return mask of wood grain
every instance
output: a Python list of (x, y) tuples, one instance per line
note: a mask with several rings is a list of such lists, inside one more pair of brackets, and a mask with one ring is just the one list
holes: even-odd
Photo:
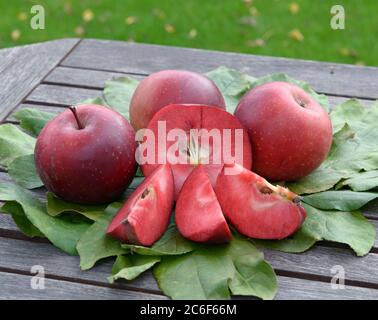
[(50, 85), (42, 84), (37, 87), (25, 100), (26, 103), (31, 101), (36, 104), (41, 103), (55, 104), (56, 105), (66, 107), (64, 106), (74, 105), (82, 102), (85, 100), (98, 97), (102, 95), (102, 90), (82, 88), (77, 88), (67, 87), (55, 85)]
[(63, 66), (67, 66), (115, 72), (125, 72), (145, 75), (163, 69), (187, 69), (199, 72), (206, 72), (221, 65), (228, 66), (258, 77), (271, 73), (282, 72), (286, 73), (292, 77), (309, 82), (317, 91), (337, 95), (378, 99), (378, 68), (329, 63), (291, 59), (231, 53), (194, 49), (172, 47), (101, 40), (86, 39), (82, 41), (62, 63)]
[[(44, 266), (46, 277), (56, 279), (65, 279), (65, 281), (74, 282), (78, 281), (93, 285), (105, 287), (110, 287), (106, 279), (110, 272), (112, 264), (109, 259), (99, 264), (94, 268), (88, 271), (80, 271), (78, 257), (68, 256), (50, 245), (43, 243), (33, 243), (26, 241), (11, 239), (0, 239), (0, 251), (5, 253), (4, 258), (0, 262), (0, 270), (13, 270), (13, 272), (25, 274), (29, 272), (32, 265), (39, 265)], [(279, 284), (279, 290), (276, 299), (357, 299), (378, 297), (378, 290), (374, 289), (350, 286), (347, 285), (345, 289), (336, 290), (332, 289), (330, 283), (304, 279), (299, 279), (283, 276), (279, 276), (278, 280)], [(118, 281), (116, 285), (118, 289), (139, 291), (146, 290), (151, 294), (161, 295), (162, 293), (157, 286), (151, 272), (147, 272), (134, 281)]]
[(0, 272), (0, 280), (1, 284), (0, 289), (0, 299), (3, 300), (59, 300), (143, 300), (166, 300), (166, 297), (142, 292), (138, 292), (98, 286), (78, 283), (68, 281), (45, 278), (45, 289), (40, 290), (32, 289), (31, 284), (32, 276), (17, 274), (6, 272)]
[[(102, 90), (105, 86), (105, 82), (110, 79), (119, 77), (126, 76), (139, 80), (142, 80), (146, 76), (140, 76), (132, 74), (101, 71), (86, 69), (63, 67), (57, 67), (48, 76), (43, 83), (46, 84), (50, 84), (66, 86), (74, 86), (84, 88), (90, 88)], [(328, 95), (331, 107), (333, 107), (351, 98), (347, 97), (337, 96)], [(361, 103), (366, 106), (368, 106), (374, 101), (366, 99), (360, 99)]]
[(95, 88), (100, 89), (104, 88), (105, 82), (110, 79), (115, 78), (126, 76), (131, 77), (138, 80), (142, 80), (145, 76), (131, 75), (123, 73), (113, 72), (101, 71), (86, 69), (77, 68), (57, 67), (44, 79), (43, 83), (58, 84), (74, 86), (81, 87)]
[(274, 269), (279, 273), (279, 271), (298, 273), (309, 275), (318, 276), (320, 275), (329, 278), (333, 277), (331, 269), (335, 266), (342, 266), (345, 270), (345, 276), (347, 280), (358, 283), (360, 282), (378, 289), (378, 269), (374, 266), (378, 265), (378, 254), (371, 253), (363, 257), (357, 257), (351, 250), (347, 250), (340, 248), (331, 248), (319, 246), (315, 246), (306, 252), (298, 254), (289, 254), (277, 251), (271, 251), (263, 249), (265, 255), (265, 259), (270, 262)]
[[(105, 285), (109, 285), (107, 278), (110, 274), (114, 259), (108, 259), (97, 264), (95, 268), (85, 271), (80, 270), (80, 264), (79, 257), (67, 255), (67, 254), (47, 243), (34, 242), (15, 239), (3, 238), (0, 237), (0, 251), (2, 254), (2, 258), (0, 262), (0, 269), (13, 269), (22, 272), (29, 272), (31, 265), (42, 265), (45, 269), (46, 275), (57, 278), (58, 277), (67, 279), (73, 281), (85, 280), (89, 283)], [(119, 286), (126, 289), (144, 289), (159, 293), (160, 291), (157, 286), (155, 280), (150, 276), (144, 275), (133, 281), (128, 282), (124, 281), (120, 282)]]
[(0, 121), (5, 118), (10, 111), (20, 103), (25, 96), (48, 74), (79, 41), (78, 39), (64, 39), (38, 44), (36, 44), (8, 49), (0, 60), (0, 81), (1, 85), (0, 98)]
[(378, 299), (378, 290), (367, 288), (358, 287), (345, 285), (345, 288), (333, 289), (329, 282), (310, 281), (301, 279), (278, 276), (279, 291), (275, 299), (278, 300), (363, 300)]

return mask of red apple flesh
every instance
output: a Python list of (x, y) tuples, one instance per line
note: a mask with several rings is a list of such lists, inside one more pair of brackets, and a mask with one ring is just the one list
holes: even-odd
[(216, 194), (226, 219), (242, 234), (251, 238), (264, 239), (283, 239), (293, 234), (301, 225), (306, 217), (305, 209), (301, 206), (299, 197), (294, 193), (287, 189), (280, 186), (274, 186), (269, 183), (263, 178), (252, 172), (236, 164), (235, 163), (233, 173), (238, 172), (238, 174), (227, 174), (226, 169), (233, 166), (226, 165), (218, 177), (215, 189)]
[[(146, 131), (154, 132), (154, 140), (147, 143), (146, 134), (143, 138), (142, 145), (144, 142), (146, 149), (152, 149), (156, 150), (154, 159), (149, 159), (141, 165), (142, 170), (145, 176), (149, 176), (159, 165), (159, 161), (158, 157), (161, 156), (165, 162), (171, 164), (174, 177), (176, 200), (184, 182), (191, 172), (197, 165), (202, 164), (208, 175), (213, 186), (215, 186), (216, 179), (222, 168), (224, 163), (229, 162), (236, 162), (245, 167), (250, 169), (252, 165), (252, 156), (251, 147), (247, 133), (236, 117), (221, 109), (212, 106), (198, 105), (178, 105), (174, 104), (165, 107), (158, 112), (150, 122)], [(186, 141), (189, 141), (187, 149), (179, 150), (186, 163), (175, 163), (171, 160), (174, 156), (171, 147), (175, 145), (180, 139), (172, 141), (166, 141), (166, 147), (159, 155), (159, 142), (161, 146), (161, 140), (169, 140), (159, 136), (159, 123), (165, 122), (166, 132), (169, 132), (174, 129), (180, 129), (184, 131)], [(220, 145), (216, 146), (215, 141), (209, 138), (209, 144), (206, 148), (194, 142), (190, 138), (190, 129), (203, 130), (203, 134), (199, 134), (199, 142), (207, 133), (211, 135), (212, 129), (222, 134), (226, 131), (230, 133), (230, 140), (221, 135), (220, 140)], [(237, 154), (242, 156), (234, 159), (228, 159), (224, 155), (229, 155), (233, 156)], [(237, 141), (236, 136), (242, 137)], [(231, 143), (227, 145), (226, 140)], [(220, 154), (220, 161), (217, 160)]]
[(156, 112), (165, 106), (171, 104), (203, 104), (216, 106), (225, 109), (225, 103), (221, 93), (213, 81), (203, 75), (193, 72), (182, 70), (164, 70), (159, 72), (154, 73), (142, 80), (133, 95), (130, 106), (130, 120), (133, 127), (136, 131), (146, 127)]
[(136, 169), (135, 151), (136, 147), (134, 131), (128, 121), (118, 113), (108, 108), (97, 105), (82, 105), (74, 109), (75, 114), (70, 110), (66, 110), (48, 123), (43, 129), (38, 137), (35, 149), (35, 164), (40, 177), (47, 189), (66, 201), (83, 204), (97, 204), (106, 203), (118, 199), (133, 179)]
[(166, 231), (174, 202), (174, 187), (172, 171), (168, 165), (162, 165), (156, 169), (154, 173), (144, 180), (127, 200), (123, 206), (119, 211), (107, 229), (107, 233), (122, 242), (146, 246), (149, 246), (156, 242)]
[(203, 166), (200, 165), (194, 169), (185, 182), (179, 195), (177, 200), (175, 212), (175, 219), (179, 232), (186, 238), (197, 242), (212, 243), (222, 243), (229, 242), (232, 237), (231, 232), (224, 217), (220, 206), (208, 176)]
[(257, 87), (248, 92), (242, 99), (236, 109), (235, 115), (248, 131), (253, 150), (253, 171), (269, 180), (276, 181), (282, 180), (289, 181), (296, 180), (309, 174), (321, 164), (328, 154), (332, 140), (332, 127), (330, 119), (326, 111), (307, 93), (299, 87), (285, 82), (272, 82)]

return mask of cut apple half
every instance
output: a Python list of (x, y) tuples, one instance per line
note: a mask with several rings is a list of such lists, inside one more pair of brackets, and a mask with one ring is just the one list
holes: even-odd
[[(166, 163), (170, 164), (174, 177), (176, 199), (186, 179), (195, 167), (200, 164), (204, 167), (213, 186), (215, 186), (216, 179), (222, 168), (224, 163), (237, 163), (248, 169), (252, 168), (252, 151), (247, 132), (235, 116), (217, 107), (203, 105), (183, 104), (172, 104), (165, 107), (155, 114), (148, 126), (147, 131), (151, 135), (152, 139), (145, 133), (140, 145), (145, 151), (154, 150), (154, 156), (140, 165), (145, 176), (149, 176), (159, 164)], [(140, 155), (144, 154), (139, 147)]]
[(185, 182), (178, 197), (175, 212), (175, 219), (179, 232), (186, 238), (197, 242), (212, 243), (222, 243), (229, 242), (232, 237), (231, 232), (224, 217), (219, 203), (208, 176), (203, 166), (199, 165), (194, 169)]
[[(264, 239), (282, 239), (291, 235), (299, 228), (306, 218), (306, 213), (300, 202), (300, 197), (286, 188), (279, 186), (274, 186), (260, 176), (236, 164), (232, 165), (225, 165), (222, 171), (218, 177), (215, 189), (216, 194), (226, 219), (242, 234), (251, 238)], [(227, 174), (227, 168), (231, 170), (234, 174)]]
[(169, 220), (174, 202), (174, 185), (172, 172), (169, 165), (161, 165), (148, 177), (142, 182), (118, 212), (109, 226), (107, 230), (108, 234), (122, 242), (127, 243), (149, 246), (158, 241), (168, 227)]

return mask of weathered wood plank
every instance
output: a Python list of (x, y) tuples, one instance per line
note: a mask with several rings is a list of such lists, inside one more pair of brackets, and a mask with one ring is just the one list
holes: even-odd
[(10, 111), (47, 75), (64, 57), (80, 41), (77, 39), (64, 39), (38, 44), (30, 45), (8, 49), (0, 61), (0, 81), (1, 85), (0, 100), (0, 121), (5, 118)]
[[(104, 88), (105, 82), (113, 77), (128, 76), (138, 80), (142, 79), (146, 76), (141, 76), (110, 72), (75, 68), (57, 67), (52, 71), (46, 79), (44, 83), (59, 85), (74, 85), (78, 87), (84, 87), (100, 89)], [(333, 107), (349, 99), (350, 98), (338, 96), (329, 96), (330, 103), (331, 107)], [(365, 99), (360, 99), (361, 103), (366, 106), (370, 105), (374, 101)]]
[(351, 286), (345, 285), (344, 289), (333, 289), (330, 283), (315, 281), (310, 281), (296, 278), (292, 278), (280, 276), (278, 278), (279, 290), (275, 299), (278, 300), (363, 300), (378, 299), (378, 290), (374, 289)]
[(346, 250), (342, 248), (331, 248), (319, 246), (315, 246), (308, 251), (300, 254), (289, 254), (276, 251), (264, 250), (266, 260), (270, 262), (274, 269), (281, 271), (306, 274), (316, 276), (322, 276), (331, 278), (334, 276), (331, 269), (335, 266), (342, 266), (345, 270), (345, 278), (350, 281), (367, 283), (378, 289), (378, 271), (376, 267), (378, 264), (378, 254), (371, 253), (363, 257), (358, 257), (350, 250)]
[(104, 88), (105, 81), (115, 78), (126, 76), (139, 80), (143, 79), (146, 76), (130, 75), (123, 73), (112, 72), (92, 70), (88, 69), (71, 68), (63, 67), (57, 67), (45, 78), (43, 83), (58, 84), (69, 85), (73, 86), (95, 88), (100, 89)]
[[(95, 268), (85, 271), (80, 270), (80, 264), (79, 257), (68, 255), (51, 245), (47, 243), (32, 242), (7, 238), (0, 238), (0, 251), (1, 255), (0, 268), (17, 270), (23, 272), (29, 272), (32, 265), (42, 265), (45, 269), (46, 275), (65, 278), (71, 281), (84, 280), (88, 282), (97, 283), (104, 285), (109, 285), (107, 279), (111, 272), (112, 264), (115, 259), (109, 259), (97, 264)], [(156, 282), (151, 275), (146, 274), (133, 281), (126, 282), (126, 281), (119, 282), (119, 286), (123, 288), (142, 289), (159, 292)]]
[[(19, 240), (3, 238), (0, 242), (0, 252), (2, 256), (0, 263), (0, 269), (14, 270), (14, 272), (23, 273), (29, 272), (32, 265), (39, 265), (43, 266), (47, 277), (58, 279), (62, 278), (68, 281), (74, 282), (79, 281), (94, 285), (109, 286), (106, 279), (110, 272), (111, 268), (111, 262), (109, 259), (103, 263), (99, 263), (95, 268), (87, 271), (80, 271), (78, 257), (69, 256), (48, 244), (42, 243), (35, 243)], [(276, 299), (357, 299), (377, 297), (378, 290), (359, 287), (346, 286), (345, 290), (334, 290), (329, 283), (303, 279), (289, 278), (285, 276), (279, 276), (279, 291)], [(151, 272), (147, 272), (134, 281), (117, 281), (117, 288), (133, 290), (147, 290), (151, 293), (158, 294), (162, 294), (156, 284)]]
[(126, 72), (146, 75), (152, 72), (164, 69), (187, 69), (200, 72), (205, 72), (222, 65), (238, 69), (255, 76), (261, 76), (269, 73), (284, 72), (293, 77), (309, 82), (317, 91), (337, 95), (367, 98), (378, 98), (378, 68), (329, 63), (291, 59), (270, 57), (192, 49), (111, 41), (86, 39), (82, 41), (62, 63), (63, 66), (68, 66), (86, 68), (116, 72)]
[(0, 300), (18, 300), (22, 299), (33, 300), (114, 300), (164, 300), (168, 298), (160, 295), (118, 289), (78, 283), (46, 278), (44, 283), (45, 287), (44, 289), (32, 289), (31, 284), (32, 276), (4, 272), (0, 272), (0, 280), (1, 284), (0, 289)]
[(35, 103), (48, 103), (63, 106), (75, 105), (84, 101), (91, 98), (96, 98), (102, 94), (102, 90), (82, 88), (65, 87), (63, 86), (41, 84), (26, 98), (25, 102), (33, 101)]

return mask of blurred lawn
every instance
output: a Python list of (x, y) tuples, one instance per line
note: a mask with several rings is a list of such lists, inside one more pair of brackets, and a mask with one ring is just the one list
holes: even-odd
[[(65, 37), (83, 37), (122, 40), (180, 46), (288, 57), (378, 66), (378, 0), (323, 0), (319, 1), (301, 0), (286, 1), (282, 0), (109, 0), (40, 0), (36, 1), (26, 0), (0, 0), (0, 47), (7, 47)], [(30, 25), (30, 9), (33, 4), (42, 4), (46, 10), (46, 30), (31, 30)], [(346, 14), (346, 30), (331, 30), (330, 25), (330, 7), (336, 4), (343, 4)]]

